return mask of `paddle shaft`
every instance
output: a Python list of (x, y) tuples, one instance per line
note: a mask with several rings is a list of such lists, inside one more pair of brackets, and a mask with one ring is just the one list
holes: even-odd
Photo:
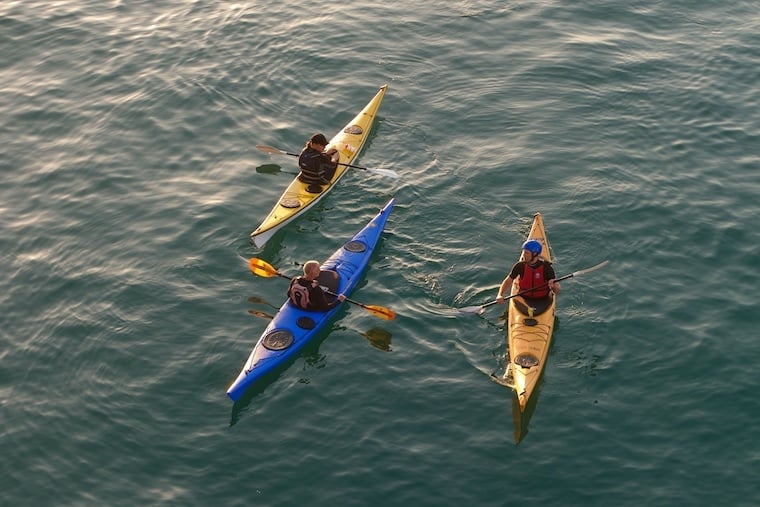
[[(600, 268), (605, 266), (609, 263), (608, 259), (598, 264), (589, 268), (571, 273), (555, 279), (552, 281), (557, 282), (565, 280), (600, 269)], [(477, 307), (470, 307), (459, 309), (469, 314), (470, 311), (474, 311), (478, 312), (485, 308), (499, 303), (499, 300), (494, 300)], [(548, 282), (537, 287), (521, 291), (515, 294), (503, 298), (504, 301), (523, 295), (534, 290), (548, 286)]]
[[(258, 275), (267, 277), (272, 276), (278, 276), (289, 280), (292, 278), (281, 273), (277, 269), (260, 259), (254, 258), (250, 260), (250, 267), (253, 272)], [(391, 309), (374, 305), (367, 305), (344, 296), (344, 300), (356, 305), (378, 316), (387, 320), (391, 320), (395, 318), (395, 313)], [(323, 288), (325, 293), (336, 297), (339, 295)]]
[[(370, 170), (369, 168), (361, 166), (350, 164), (339, 162), (337, 162), (337, 164), (342, 166), (363, 170)], [(299, 154), (285, 151), (284, 153), (293, 156), (298, 157), (301, 155)]]
[[(530, 289), (524, 290), (512, 295), (503, 298), (504, 301), (523, 295), (534, 290), (543, 288), (548, 286), (548, 282), (541, 285)], [(562, 281), (573, 277), (575, 273), (558, 278), (554, 279), (554, 282)], [(481, 306), (481, 308), (485, 308), (499, 303), (499, 300), (493, 300)]]
[[(398, 174), (394, 171), (387, 169), (377, 169), (345, 163), (337, 162), (338, 165), (362, 170), (394, 178), (398, 178)], [(274, 147), (265, 145), (256, 145), (257, 149), (266, 153), (287, 155), (296, 157), (300, 157), (300, 154), (278, 149)]]

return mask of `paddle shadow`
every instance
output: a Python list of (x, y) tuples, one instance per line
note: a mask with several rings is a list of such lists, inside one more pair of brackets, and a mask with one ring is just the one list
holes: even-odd
[(392, 336), (390, 332), (378, 326), (375, 326), (366, 332), (360, 334), (365, 338), (366, 338), (371, 346), (379, 350), (388, 352), (392, 351), (391, 344)]
[(255, 168), (256, 172), (262, 174), (276, 174), (278, 173), (290, 175), (295, 175), (300, 174), (296, 172), (286, 171), (282, 170), (280, 165), (276, 164), (270, 164), (263, 164)]

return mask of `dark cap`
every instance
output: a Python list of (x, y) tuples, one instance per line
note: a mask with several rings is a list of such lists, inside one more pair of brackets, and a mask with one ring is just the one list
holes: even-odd
[(312, 143), (321, 145), (326, 147), (328, 143), (324, 135), (320, 133), (315, 133), (317, 134), (312, 135), (309, 141)]

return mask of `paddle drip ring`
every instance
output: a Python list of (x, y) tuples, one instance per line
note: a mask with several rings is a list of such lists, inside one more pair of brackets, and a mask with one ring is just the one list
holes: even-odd
[(263, 346), (268, 349), (274, 351), (284, 350), (292, 345), (294, 338), (291, 332), (284, 330), (274, 330), (269, 333), (263, 338), (262, 343)]
[(530, 368), (538, 365), (540, 360), (533, 355), (528, 353), (524, 353), (515, 357), (514, 363), (524, 368)]
[(366, 251), (366, 246), (363, 242), (354, 240), (348, 242), (344, 244), (343, 248), (348, 251), (354, 253), (360, 253)]
[(361, 126), (354, 124), (347, 127), (343, 130), (344, 133), (357, 135), (363, 133), (363, 130)]

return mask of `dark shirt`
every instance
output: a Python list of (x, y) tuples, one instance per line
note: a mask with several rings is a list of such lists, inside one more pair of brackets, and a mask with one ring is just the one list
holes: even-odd
[(307, 147), (299, 154), (299, 167), (301, 171), (299, 178), (306, 183), (324, 184), (329, 182), (334, 175), (337, 164), (332, 162), (331, 156), (323, 153), (311, 147)]
[(298, 307), (303, 309), (315, 311), (326, 311), (331, 309), (340, 304), (339, 300), (328, 299), (329, 295), (321, 288), (317, 282), (311, 282), (301, 277), (294, 277), (291, 281), (287, 294), (293, 304)]

